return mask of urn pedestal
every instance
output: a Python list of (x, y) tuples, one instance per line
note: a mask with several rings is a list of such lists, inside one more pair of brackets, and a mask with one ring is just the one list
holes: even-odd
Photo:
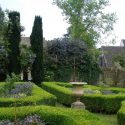
[(73, 96), (76, 97), (76, 102), (75, 102), (71, 104), (71, 108), (81, 109), (85, 109), (85, 107), (84, 103), (80, 101), (80, 97), (83, 96), (83, 85), (88, 84), (84, 82), (71, 82), (71, 83), (73, 86)]

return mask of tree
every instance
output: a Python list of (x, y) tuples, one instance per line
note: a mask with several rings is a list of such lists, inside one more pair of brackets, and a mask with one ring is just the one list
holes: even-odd
[(93, 54), (89, 51), (88, 51), (87, 47), (84, 42), (85, 41), (75, 41), (67, 38), (63, 38), (61, 39), (56, 39), (49, 42), (48, 43), (47, 53), (45, 59), (44, 63), (45, 71), (45, 75), (48, 81), (54, 80), (55, 81), (71, 81), (69, 80), (85, 81), (92, 84), (97, 82), (100, 70), (98, 65), (96, 55), (97, 55), (96, 52), (94, 57)]
[(123, 53), (119, 54), (118, 55), (113, 57), (113, 63), (117, 62), (118, 64), (119, 62), (120, 66), (124, 68), (125, 66), (125, 57)]
[(7, 33), (8, 46), (9, 51), (8, 56), (9, 63), (8, 66), (8, 73), (11, 74), (11, 73), (20, 74), (20, 61), (19, 59), (20, 55), (20, 51), (19, 46), (21, 39), (21, 33), (20, 18), (20, 13), (15, 11), (11, 11), (13, 12), (9, 12), (9, 19)]
[(0, 8), (0, 30), (1, 28), (0, 33), (0, 39), (3, 35), (4, 25), (5, 18), (5, 14), (1, 7)]
[(70, 36), (75, 39), (80, 39), (86, 42), (89, 47), (91, 47), (95, 45), (95, 44), (99, 42), (102, 35), (103, 34), (109, 35), (110, 33), (113, 29), (113, 24), (115, 23), (116, 19), (116, 17), (114, 13), (107, 14), (103, 12), (103, 11), (108, 4), (109, 4), (108, 0), (53, 0), (56, 5), (61, 9), (62, 9), (63, 13), (66, 17), (66, 21), (67, 19), (70, 25), (69, 29), (69, 32)]
[(6, 12), (2, 10), (1, 6), (0, 8), (0, 81), (4, 81), (6, 79), (7, 69), (7, 62), (8, 64), (7, 55), (8, 52), (7, 49), (8, 51), (7, 46), (8, 45), (6, 40), (5, 37), (7, 27), (8, 21), (6, 17)]
[(40, 16), (36, 16), (34, 22), (34, 24), (32, 30), (31, 37), (30, 35), (31, 48), (34, 54), (36, 55), (35, 60), (33, 63), (32, 68), (32, 69), (31, 73), (33, 82), (34, 82), (39, 85), (40, 85), (43, 80), (43, 75), (44, 77), (43, 72), (43, 37), (42, 24), (42, 20)]

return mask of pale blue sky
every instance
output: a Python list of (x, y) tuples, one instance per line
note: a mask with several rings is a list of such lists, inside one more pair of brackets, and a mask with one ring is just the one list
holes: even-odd
[[(56, 5), (52, 5), (52, 1), (54, 0), (0, 0), (0, 4), (3, 9), (16, 10), (20, 12), (21, 16), (21, 24), (25, 27), (25, 31), (22, 33), (26, 36), (30, 36), (35, 15), (39, 15), (42, 16), (43, 22), (43, 33), (46, 40), (50, 40), (54, 38), (60, 37), (67, 32), (66, 30), (68, 26), (67, 22), (65, 21), (63, 15), (62, 17), (61, 11)], [(117, 23), (115, 26), (115, 32), (117, 37), (117, 41), (116, 45), (119, 45), (121, 40), (125, 38), (125, 0), (109, 0), (111, 4), (111, 6), (105, 11), (110, 12), (116, 12), (118, 19)]]

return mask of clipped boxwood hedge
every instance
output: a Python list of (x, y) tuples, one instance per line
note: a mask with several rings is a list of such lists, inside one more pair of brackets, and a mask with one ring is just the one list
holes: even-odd
[(117, 120), (119, 125), (125, 125), (125, 101), (122, 101), (121, 107), (117, 114)]
[[(81, 101), (85, 103), (86, 109), (87, 109), (94, 112), (99, 112), (111, 114), (117, 113), (117, 112), (119, 109), (121, 105), (121, 103), (124, 99), (125, 101), (125, 94), (119, 94), (109, 95), (93, 94), (94, 95), (90, 94), (85, 94), (85, 95), (81, 97)], [(71, 103), (74, 102), (74, 98), (72, 94), (72, 91), (69, 89), (65, 87), (58, 85), (62, 83), (46, 82), (42, 85), (42, 88), (49, 92), (53, 94), (57, 97), (58, 102), (59, 102), (65, 105), (70, 106), (71, 106)], [(120, 92), (121, 89), (121, 92), (124, 92), (123, 88), (116, 88), (112, 87), (114, 88), (108, 88), (112, 90), (112, 91), (119, 92)], [(90, 86), (90, 88), (102, 89), (100, 87), (92, 86)], [(88, 84), (86, 87), (89, 88), (89, 86)]]
[(74, 102), (74, 98), (72, 94), (72, 91), (71, 90), (59, 85), (57, 84), (59, 83), (53, 82), (45, 82), (42, 84), (42, 88), (49, 92), (53, 94), (57, 97), (57, 100), (58, 102), (68, 106), (72, 105), (70, 104)]
[[(16, 116), (18, 119), (22, 119), (28, 115), (38, 114), (42, 119), (43, 120), (49, 124), (47, 125), (105, 125), (98, 117), (91, 113), (85, 110), (78, 110), (66, 108), (60, 108), (48, 106), (25, 106), (21, 107), (17, 107), (16, 110)], [(14, 121), (15, 115), (14, 113), (15, 109), (14, 107), (9, 107), (11, 108), (0, 108), (0, 120), (3, 120), (8, 119), (12, 121)]]
[(31, 96), (27, 96), (22, 98), (0, 98), (0, 107), (12, 107), (16, 101), (16, 105), (19, 106), (34, 105), (39, 105), (43, 104), (48, 105), (55, 105), (56, 103), (56, 97), (53, 95), (47, 92), (41, 88), (37, 86), (34, 84), (33, 85), (32, 94)]

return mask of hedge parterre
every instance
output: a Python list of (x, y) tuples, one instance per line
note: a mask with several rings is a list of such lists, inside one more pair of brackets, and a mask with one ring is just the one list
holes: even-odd
[[(30, 96), (26, 96), (21, 98), (14, 98), (10, 97), (12, 98), (4, 97), (5, 98), (1, 97), (0, 100), (0, 107), (10, 107), (14, 106), (15, 101), (16, 102), (16, 106), (20, 106), (33, 105), (39, 105), (43, 104), (48, 105), (55, 105), (56, 103), (56, 97), (53, 95), (47, 92), (41, 88), (39, 87), (34, 84), (33, 83), (32, 94)], [(0, 86), (4, 84), (3, 82), (1, 85), (0, 83)], [(22, 84), (24, 83), (20, 83), (18, 84)]]
[[(21, 107), (17, 107), (16, 110), (16, 117), (19, 119), (23, 119), (27, 116), (30, 115), (37, 114), (49, 125), (105, 125), (98, 117), (91, 113), (86, 110), (71, 109), (67, 108), (60, 108), (49, 106), (25, 106)], [(5, 108), (1, 107), (0, 110), (0, 120), (3, 120), (8, 119), (12, 121), (14, 121), (15, 115), (14, 110), (16, 109), (13, 107)]]
[(124, 102), (123, 100), (120, 108), (117, 114), (117, 118), (118, 122), (119, 125), (125, 125), (125, 100)]
[[(121, 105), (121, 103), (124, 99), (125, 101), (125, 93), (122, 94), (107, 95), (95, 94), (85, 94), (81, 97), (81, 101), (85, 103), (86, 109), (87, 109), (93, 112), (100, 112), (110, 114), (118, 113), (117, 112), (119, 109)], [(65, 84), (64, 86), (60, 84), (64, 84), (64, 83), (48, 82), (44, 82), (42, 85), (42, 88), (49, 92), (53, 94), (57, 97), (57, 100), (58, 102), (68, 106), (71, 106), (71, 102), (72, 104), (75, 100), (75, 98), (73, 96), (71, 89), (64, 87), (67, 86), (69, 85), (65, 85), (68, 84), (70, 83), (65, 83)], [(113, 87), (109, 89), (116, 92), (125, 92), (125, 90), (122, 88), (116, 88)], [(98, 90), (96, 89), (100, 90), (102, 88), (95, 86), (88, 85), (84, 87), (88, 88), (88, 87)]]

